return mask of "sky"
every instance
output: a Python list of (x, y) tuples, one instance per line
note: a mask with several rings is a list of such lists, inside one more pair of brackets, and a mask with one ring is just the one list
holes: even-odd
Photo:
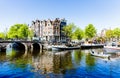
[(54, 20), (56, 18), (60, 18), (60, 19), (64, 18), (66, 19), (68, 24), (70, 23), (74, 23), (74, 24), (82, 29), (86, 29), (84, 28), (89, 24), (93, 24), (99, 33), (102, 29), (106, 28), (109, 29), (109, 28), (114, 29), (112, 28), (120, 27), (120, 0), (0, 0), (0, 32), (4, 32), (7, 30), (9, 30), (10, 26), (14, 25), (15, 24), (21, 24), (25, 23), (31, 25), (31, 21), (35, 21), (37, 19), (42, 20), (46, 19), (44, 20), (50, 19)]

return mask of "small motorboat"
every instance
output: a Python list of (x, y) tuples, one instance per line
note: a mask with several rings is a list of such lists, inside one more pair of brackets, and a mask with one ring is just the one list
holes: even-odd
[(104, 58), (110, 58), (110, 55), (108, 54), (104, 54), (103, 52), (97, 53), (99, 52), (94, 52), (92, 49), (90, 52), (91, 55)]

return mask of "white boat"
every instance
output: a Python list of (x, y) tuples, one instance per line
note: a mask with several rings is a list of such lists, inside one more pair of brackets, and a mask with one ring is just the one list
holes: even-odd
[(104, 50), (109, 53), (111, 53), (120, 52), (120, 47), (118, 43), (119, 42), (111, 42), (105, 45), (107, 46), (104, 46)]
[(104, 46), (104, 49), (108, 52), (119, 52), (120, 51), (120, 47), (114, 46)]
[(99, 52), (94, 52), (92, 49), (90, 52), (91, 55), (104, 58), (110, 58), (110, 55), (108, 54), (103, 54), (103, 52), (97, 53)]

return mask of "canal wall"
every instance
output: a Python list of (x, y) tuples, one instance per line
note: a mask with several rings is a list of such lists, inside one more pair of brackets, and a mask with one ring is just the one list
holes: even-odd
[[(42, 50), (40, 51), (47, 50), (48, 50), (48, 46), (51, 46), (49, 45), (47, 44), (46, 46), (46, 43), (32, 42), (27, 42), (23, 41), (25, 42), (19, 42), (22, 43), (24, 45), (25, 51), (28, 52), (28, 51), (33, 53), (34, 52), (37, 50)], [(80, 49), (87, 49), (100, 48), (104, 48), (104, 45), (102, 44), (82, 44), (81, 46), (80, 44)], [(5, 52), (6, 50), (6, 46), (10, 43), (15, 43), (13, 42), (9, 42), (5, 43), (3, 42), (1, 43), (0, 44), (0, 52)], [(51, 47), (51, 48), (52, 48), (53, 47)], [(26, 53), (26, 54), (27, 54), (28, 53)]]
[[(17, 43), (17, 46), (18, 45), (20, 46), (18, 47), (23, 47), (20, 49), (25, 49), (26, 52), (29, 52), (27, 51), (31, 52), (38, 49), (43, 50), (44, 48), (43, 44), (42, 44), (38, 42), (27, 42), (23, 41), (25, 42), (15, 41), (14, 42), (12, 41), (10, 42), (0, 42), (0, 52), (6, 52), (6, 49), (9, 44), (12, 44)], [(18, 44), (18, 43), (20, 43), (22, 44)]]

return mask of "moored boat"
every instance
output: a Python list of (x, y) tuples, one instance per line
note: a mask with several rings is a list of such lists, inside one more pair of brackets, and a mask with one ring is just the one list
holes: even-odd
[(102, 51), (101, 53), (95, 52), (92, 50), (90, 52), (91, 55), (104, 58), (110, 58), (110, 55), (108, 54), (104, 54)]
[(69, 50), (80, 49), (80, 47), (68, 47), (62, 46), (64, 47), (62, 47), (56, 46), (52, 47), (53, 52), (55, 50)]
[(104, 50), (107, 52), (119, 52), (120, 51), (120, 47), (114, 46), (104, 46)]
[(102, 44), (81, 44), (81, 49), (85, 49), (98, 48), (103, 48), (105, 46)]

